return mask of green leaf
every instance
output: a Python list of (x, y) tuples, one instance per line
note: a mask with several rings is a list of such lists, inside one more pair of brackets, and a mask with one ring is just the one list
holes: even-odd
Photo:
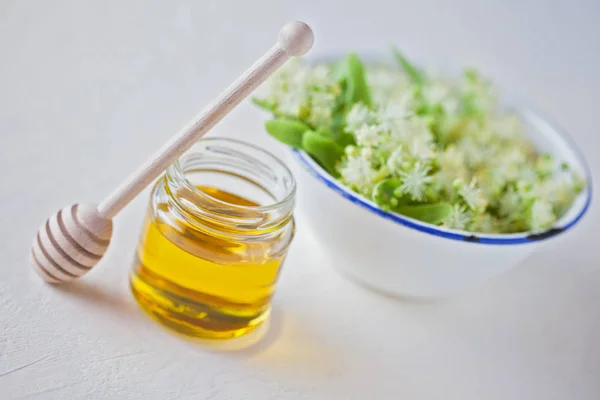
[(344, 131), (340, 129), (326, 128), (328, 127), (321, 126), (314, 131), (321, 136), (333, 140), (336, 144), (342, 148), (344, 148), (349, 145), (356, 145), (355, 140), (353, 135)]
[(302, 140), (302, 148), (311, 156), (328, 172), (337, 178), (336, 164), (340, 161), (343, 156), (343, 149), (339, 146), (330, 138), (321, 135), (313, 131), (308, 131), (304, 133)]
[(345, 117), (355, 103), (361, 102), (367, 105), (371, 105), (371, 99), (370, 92), (366, 78), (366, 69), (356, 54), (350, 53), (349, 55), (333, 64), (332, 69), (334, 75), (340, 84), (341, 90), (336, 99), (334, 108), (332, 112), (332, 116), (331, 133), (337, 144), (342, 147), (355, 143), (354, 136), (344, 131), (345, 121)]
[(336, 139), (336, 143), (343, 148), (345, 148), (350, 145), (356, 145), (356, 143), (354, 135), (350, 133), (346, 132), (342, 130), (338, 132), (338, 135)]
[(469, 117), (483, 117), (483, 111), (478, 107), (476, 95), (473, 93), (467, 93), (462, 97), (463, 115)]
[(324, 126), (321, 126), (316, 129), (315, 133), (319, 134), (321, 136), (332, 139), (336, 139), (335, 138), (332, 131), (328, 128)]
[(354, 135), (345, 131), (345, 115), (340, 112), (335, 114), (332, 118), (331, 128), (330, 131), (330, 135), (338, 145), (344, 148), (350, 145), (355, 145), (356, 143)]
[(395, 211), (403, 215), (431, 224), (437, 225), (445, 221), (450, 215), (452, 211), (452, 207), (449, 203), (441, 202), (440, 203), (404, 206), (398, 207)]
[(336, 103), (332, 112), (332, 118), (331, 129), (334, 137), (339, 136), (339, 133), (344, 131), (346, 115), (351, 106), (346, 106), (345, 102), (347, 89), (343, 87), (341, 92), (336, 99)]
[(381, 181), (373, 187), (372, 200), (384, 210), (389, 211), (397, 207), (398, 205), (398, 199), (395, 193), (401, 184), (401, 180), (396, 178), (389, 178)]
[(479, 74), (477, 70), (473, 68), (464, 68), (463, 70), (464, 76), (467, 81), (471, 83), (475, 83), (480, 79)]
[(285, 119), (274, 119), (266, 121), (265, 126), (266, 131), (272, 136), (279, 141), (294, 148), (302, 149), (303, 136), (306, 131), (310, 130), (309, 126), (301, 122), (294, 120)]
[(276, 113), (276, 111), (275, 106), (271, 104), (265, 100), (262, 100), (256, 97), (252, 98), (252, 102), (259, 107), (266, 111), (268, 111), (274, 114)]
[(350, 53), (346, 58), (346, 76), (345, 78), (347, 87), (346, 98), (346, 104), (350, 105), (361, 102), (367, 105), (371, 105), (371, 99), (368, 85), (366, 79), (366, 71), (363, 64), (355, 53)]
[(344, 58), (333, 63), (331, 68), (333, 77), (339, 82), (344, 80), (346, 78), (348, 69), (347, 64), (347, 60)]
[(425, 80), (421, 72), (414, 66), (408, 60), (398, 49), (394, 48), (392, 50), (397, 61), (400, 67), (407, 73), (414, 83), (418, 85), (424, 85)]

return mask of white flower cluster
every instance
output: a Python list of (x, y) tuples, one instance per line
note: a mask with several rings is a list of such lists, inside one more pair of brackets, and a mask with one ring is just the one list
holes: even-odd
[[(355, 105), (347, 117), (347, 130), (354, 134), (359, 149), (369, 149), (370, 158), (365, 159), (363, 150), (351, 152), (342, 162), (339, 169), (342, 181), (365, 196), (371, 196), (370, 191), (377, 182), (372, 179), (400, 178), (399, 192), (418, 202), (445, 200), (453, 204), (453, 211), (444, 223), (448, 228), (486, 232), (511, 232), (543, 229), (551, 226), (573, 201), (583, 183), (575, 174), (560, 170), (551, 157), (537, 155), (531, 143), (527, 141), (517, 115), (497, 113), (493, 87), (470, 72), (464, 82), (453, 87), (444, 81), (432, 81), (423, 88), (422, 95), (427, 104), (439, 106), (440, 113), (432, 123), (429, 113), (417, 113), (415, 91), (408, 87), (387, 98), (387, 102), (368, 108), (361, 104)], [(461, 96), (467, 96), (469, 111), (461, 107)], [(361, 170), (356, 169), (357, 157), (361, 158)], [(461, 116), (466, 111), (475, 113), (473, 117)], [(390, 88), (403, 78), (390, 81)], [(371, 74), (380, 78), (385, 75), (379, 72)], [(386, 86), (379, 80), (377, 85)]]
[(306, 120), (313, 126), (328, 125), (331, 121), (336, 98), (340, 90), (339, 86), (334, 77), (330, 67), (326, 65), (308, 66), (303, 64), (298, 57), (292, 57), (259, 88), (259, 97), (264, 98), (277, 114)]
[(397, 73), (397, 72), (385, 67), (373, 68), (367, 69), (367, 78), (371, 92), (372, 97), (375, 104), (385, 105), (391, 100), (400, 98), (411, 89), (412, 84), (410, 80), (406, 75)]
[[(379, 65), (366, 68), (366, 80), (370, 94), (370, 105), (358, 101), (342, 112), (343, 132), (352, 136), (353, 143), (345, 145), (343, 155), (336, 168), (341, 182), (388, 210), (399, 204), (426, 204), (449, 203), (447, 216), (442, 223), (448, 228), (480, 232), (507, 233), (547, 229), (566, 211), (586, 184), (576, 173), (547, 155), (539, 155), (527, 139), (519, 116), (499, 109), (495, 87), (474, 71), (467, 69), (461, 79), (451, 79), (426, 74), (416, 83), (414, 75), (397, 68)], [(295, 118), (315, 129), (333, 130), (337, 102), (345, 88), (337, 80), (332, 66), (325, 64), (307, 66), (295, 61), (290, 62), (269, 81), (263, 98), (276, 114)], [(387, 196), (375, 196), (374, 189), (384, 180), (393, 186), (393, 200)]]

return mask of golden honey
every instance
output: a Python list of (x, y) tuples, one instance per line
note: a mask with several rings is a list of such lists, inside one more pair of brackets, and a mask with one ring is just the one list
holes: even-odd
[[(237, 185), (228, 190), (213, 186), (195, 185), (189, 177), (197, 174), (195, 180), (200, 181), (209, 173), (234, 178), (253, 185), (267, 193), (266, 185), (255, 182), (260, 175), (245, 177), (236, 173), (230, 168), (221, 172), (199, 162), (187, 162), (188, 169), (181, 165), (174, 166), (181, 171), (170, 171), (154, 188), (148, 213), (144, 223), (130, 280), (133, 294), (144, 311), (164, 325), (188, 336), (208, 338), (230, 338), (240, 336), (253, 330), (268, 318), (272, 298), (280, 271), (293, 235), (293, 221), (291, 217), (293, 203), (287, 195), (284, 201), (265, 206), (232, 192)], [(190, 158), (197, 161), (208, 158), (204, 149), (204, 158), (195, 154)], [(293, 186), (287, 188), (293, 194)], [(249, 158), (247, 166), (253, 165)]]

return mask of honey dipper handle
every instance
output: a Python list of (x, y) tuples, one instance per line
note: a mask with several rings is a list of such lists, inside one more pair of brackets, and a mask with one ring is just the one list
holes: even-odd
[(306, 53), (312, 46), (314, 39), (311, 28), (302, 22), (296, 21), (285, 25), (279, 34), (279, 40), (275, 45), (242, 75), (225, 90), (222, 94), (203, 110), (132, 175), (107, 197), (98, 207), (98, 212), (101, 217), (111, 219), (157, 177), (162, 173), (180, 156), (186, 151), (200, 138), (218, 123), (286, 61), (292, 56), (300, 56)]

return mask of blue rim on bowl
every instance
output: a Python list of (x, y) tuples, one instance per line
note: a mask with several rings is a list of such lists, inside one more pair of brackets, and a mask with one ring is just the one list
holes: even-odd
[(292, 153), (306, 171), (326, 186), (353, 203), (387, 220), (424, 233), (444, 238), (481, 244), (506, 245), (522, 244), (535, 242), (553, 237), (570, 229), (585, 215), (591, 203), (592, 195), (592, 180), (590, 170), (581, 152), (564, 131), (558, 128), (557, 124), (551, 123), (548, 117), (529, 107), (518, 109), (519, 113), (533, 125), (548, 139), (557, 143), (563, 152), (575, 159), (583, 174), (587, 184), (585, 189), (574, 202), (569, 211), (551, 228), (537, 232), (526, 232), (511, 234), (489, 234), (454, 230), (426, 223), (399, 214), (384, 211), (373, 202), (346, 187), (328, 173), (306, 153), (292, 148)]

